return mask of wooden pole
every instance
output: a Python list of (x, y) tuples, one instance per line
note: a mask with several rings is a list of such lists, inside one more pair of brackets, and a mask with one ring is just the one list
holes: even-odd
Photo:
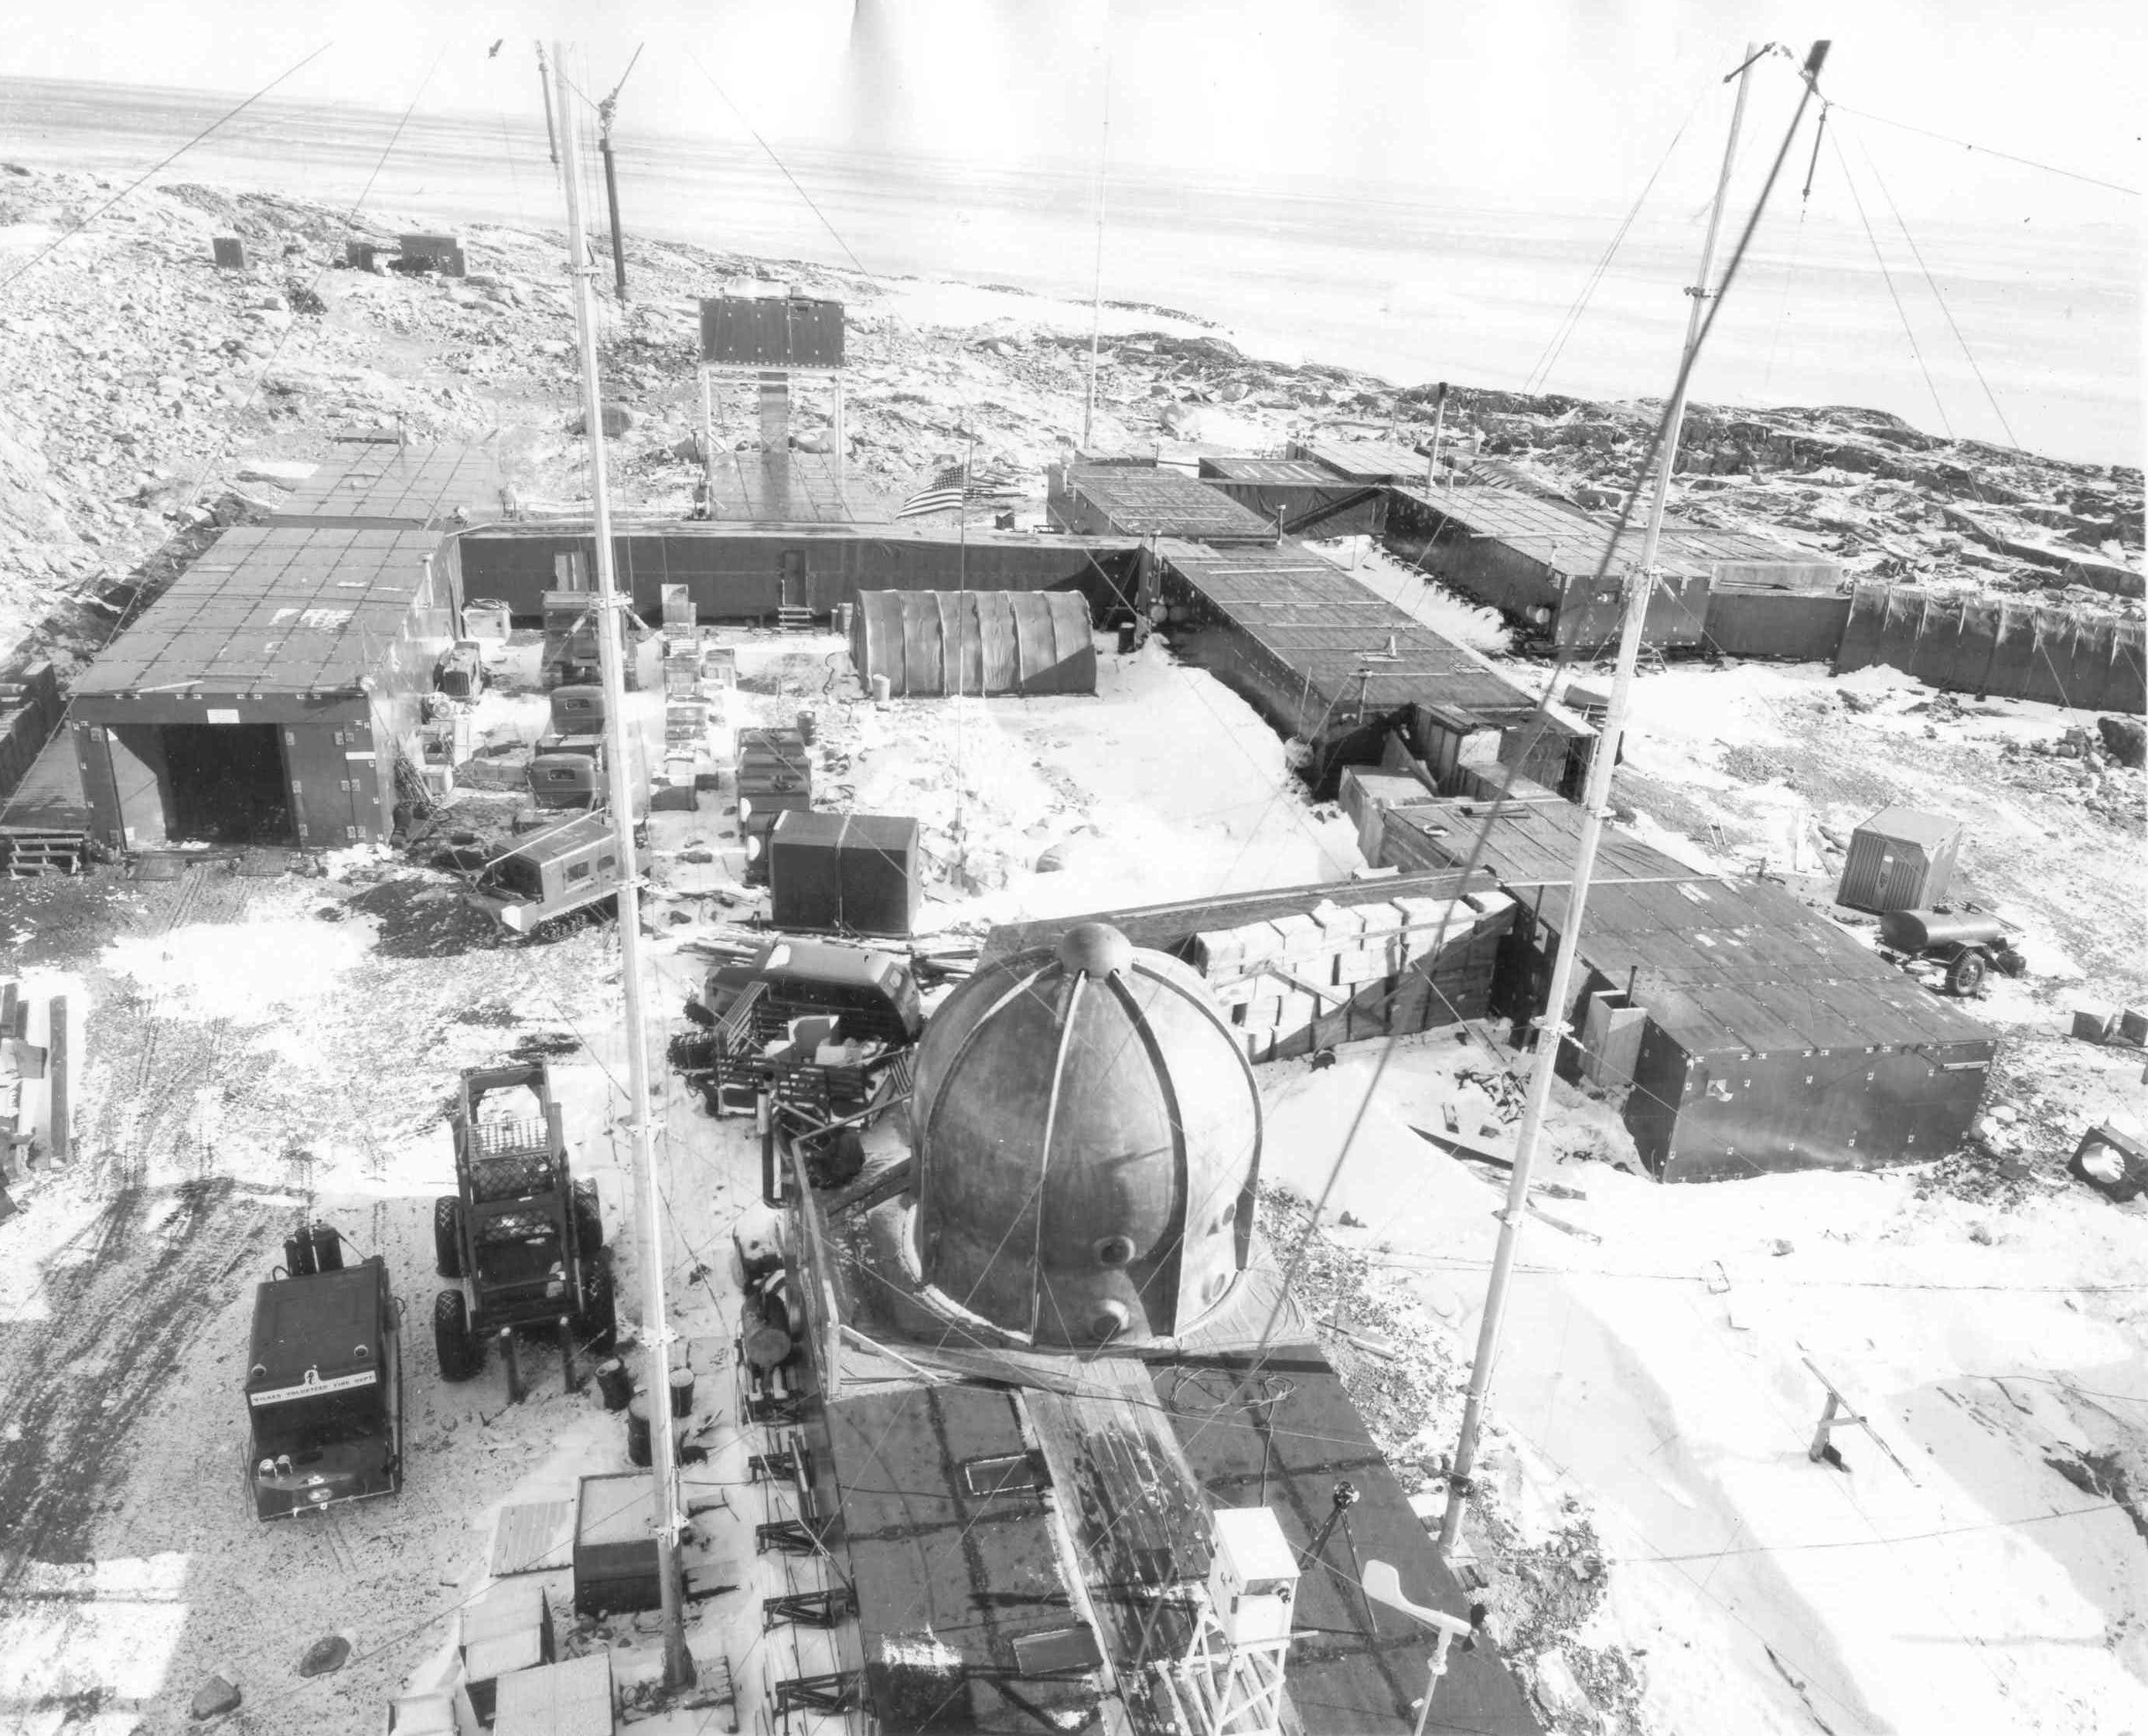
[(1674, 471), (1692, 360), (1704, 325), (1709, 278), (1728, 194), (1754, 50), (1749, 45), (1699, 264), (1678, 383), (1669, 409), (1651, 513), (1638, 570), (1624, 575), (1624, 605), (1614, 685), (1592, 760), (1568, 895), (1545, 1006), (1538, 1025), (1538, 1046), (1517, 1140), (1510, 1187), (1501, 1225), (1438, 1543), (1442, 1557), (1449, 1557), (1458, 1538), (1470, 1488), (1478, 1435), (1498, 1357), (1507, 1298), (1523, 1226), (1528, 1212), (1531, 1172), (1568, 1026), (1565, 1019), (1589, 886), (1610, 799), (1619, 740), (1629, 707), (1643, 626), (1654, 587), (1654, 565), (1669, 479)]
[[(662, 1204), (655, 1160), (647, 1031), (642, 996), (638, 860), (633, 800), (638, 767), (626, 724), (622, 638), (623, 600), (616, 591), (594, 313), (579, 180), (580, 165), (575, 133), (567, 128), (565, 179), (569, 216), (569, 270), (573, 280), (586, 434), (589, 442), (598, 596), (598, 642), (605, 703), (610, 805), (622, 873), (617, 896), (629, 1091), (628, 1121), (639, 1178), (645, 1190), (645, 1326), (648, 1337), (655, 1527), (662, 1623), (665, 1683), (673, 1688), (691, 1684), (695, 1668), (685, 1640), (676, 1542), (681, 1524), (672, 1426)], [(561, 53), (555, 46), (555, 72), (562, 113), (570, 113)]]

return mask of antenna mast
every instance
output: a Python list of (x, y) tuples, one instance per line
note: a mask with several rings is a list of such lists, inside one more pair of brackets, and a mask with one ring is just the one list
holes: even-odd
[[(610, 806), (622, 871), (617, 899), (630, 1096), (629, 1131), (638, 1177), (645, 1190), (645, 1326), (647, 1335), (655, 1541), (663, 1628), (664, 1681), (671, 1688), (693, 1682), (694, 1665), (685, 1637), (676, 1543), (681, 1523), (673, 1437), (661, 1199), (655, 1171), (650, 1086), (649, 1045), (642, 999), (638, 873), (633, 798), (636, 773), (625, 717), (623, 655), (624, 600), (616, 592), (593, 304), (580, 198), (577, 135), (571, 123), (565, 129), (565, 183), (569, 223), (569, 270), (573, 283), (586, 435), (589, 442), (598, 595), (597, 633), (605, 702)], [(571, 117), (563, 53), (555, 43), (553, 68), (562, 115)]]
[(1538, 1043), (1497, 1246), (1438, 1545), (1443, 1557), (1450, 1556), (1457, 1543), (1471, 1484), (1478, 1439), (1499, 1347), (1507, 1295), (1528, 1201), (1531, 1172), (1567, 1027), (1565, 1019), (1589, 886), (1610, 798), (1612, 778), (1629, 701), (1642, 630), (1656, 580), (1655, 565), (1668, 489), (1674, 468), (1692, 363), (1712, 294), (1708, 283), (1732, 174), (1752, 64), (1764, 52), (1749, 43), (1746, 63), (1737, 72), (1738, 92), (1715, 198), (1709, 217), (1695, 284), (1685, 290), (1692, 303), (1679, 374), (1669, 411), (1639, 569), (1624, 575), (1624, 606), (1613, 687), (1592, 760), (1574, 861), (1546, 1006), (1538, 1024)]
[(1101, 319), (1101, 287), (1107, 193), (1107, 173), (1111, 87), (1111, 60), (1107, 43), (1097, 183), (1097, 226), (1092, 299), (1092, 322), (1082, 444), (1084, 454), (1090, 450), (1096, 399)]
[(611, 135), (619, 96), (639, 58), (644, 45), (638, 45), (619, 82), (597, 107), (600, 124), (599, 147), (603, 159), (617, 299), (623, 304), (628, 300), (620, 216)]
[(552, 82), (543, 45), (539, 43), (534, 45), (543, 97), (551, 164), (557, 170), (561, 164), (554, 115)]

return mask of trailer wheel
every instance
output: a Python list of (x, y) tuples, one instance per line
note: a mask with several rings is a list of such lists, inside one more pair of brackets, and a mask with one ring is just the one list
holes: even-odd
[(466, 1296), (459, 1288), (442, 1290), (437, 1293), (433, 1317), (435, 1345), (442, 1379), (449, 1382), (459, 1382), (473, 1377), (482, 1367), (485, 1347), (470, 1331)]
[(585, 1269), (583, 1311), (577, 1322), (577, 1336), (595, 1352), (608, 1356), (615, 1347), (617, 1334), (615, 1280), (608, 1257), (590, 1257)]
[(1946, 980), (1950, 992), (1957, 997), (1970, 998), (1978, 994), (1983, 987), (1988, 971), (1988, 963), (1983, 954), (1969, 950), (1956, 958), (1949, 968)]
[(604, 1230), (598, 1193), (594, 1182), (581, 1179), (572, 1183), (572, 1207), (579, 1251), (585, 1260), (593, 1261), (604, 1247)]
[(434, 1228), (437, 1274), (444, 1279), (458, 1279), (464, 1276), (461, 1252), (461, 1202), (457, 1196), (436, 1197), (434, 1212)]

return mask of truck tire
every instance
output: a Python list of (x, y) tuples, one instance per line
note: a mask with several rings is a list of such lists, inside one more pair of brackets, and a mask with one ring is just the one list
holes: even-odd
[(485, 1346), (471, 1332), (466, 1297), (459, 1288), (441, 1290), (436, 1295), (433, 1317), (435, 1346), (442, 1379), (451, 1383), (466, 1381), (479, 1372), (483, 1364)]
[(615, 1348), (617, 1335), (615, 1282), (610, 1260), (603, 1256), (586, 1257), (584, 1282), (584, 1308), (576, 1323), (576, 1336), (589, 1350), (600, 1355), (608, 1355)]
[(1988, 961), (1981, 952), (1965, 951), (1949, 966), (1946, 981), (1950, 992), (1959, 998), (1972, 998), (1982, 990), (1988, 971)]
[(598, 1192), (594, 1181), (575, 1181), (572, 1187), (572, 1208), (580, 1254), (585, 1260), (593, 1261), (604, 1247), (604, 1230)]
[(437, 1197), (434, 1211), (434, 1228), (437, 1275), (450, 1281), (464, 1277), (461, 1244), (461, 1202), (456, 1196)]

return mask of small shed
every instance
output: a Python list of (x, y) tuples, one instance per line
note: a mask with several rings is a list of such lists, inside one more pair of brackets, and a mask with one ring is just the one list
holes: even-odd
[(615, 1730), (614, 1689), (610, 1653), (599, 1652), (560, 1663), (515, 1672), (499, 1679), (494, 1736), (612, 1736)]
[(838, 814), (792, 809), (775, 815), (768, 844), (773, 923), (780, 929), (838, 931), (884, 936), (908, 936), (914, 928), (918, 900), (918, 823), (912, 817)]
[(1859, 826), (1852, 835), (1836, 897), (1838, 904), (1874, 913), (1930, 908), (1945, 897), (1956, 864), (1964, 826), (1960, 820), (1898, 805), (1883, 809)]
[(459, 237), (437, 233), (407, 233), (399, 236), (399, 255), (406, 268), (435, 271), (444, 275), (459, 278), (467, 275), (466, 258)]
[[(654, 1527), (653, 1480), (647, 1472), (630, 1472), (583, 1478), (580, 1479), (572, 1562), (575, 1612), (582, 1616), (655, 1609), (661, 1604), (659, 1557)], [(508, 1703), (504, 1693), (500, 1701), (503, 1722)]]

